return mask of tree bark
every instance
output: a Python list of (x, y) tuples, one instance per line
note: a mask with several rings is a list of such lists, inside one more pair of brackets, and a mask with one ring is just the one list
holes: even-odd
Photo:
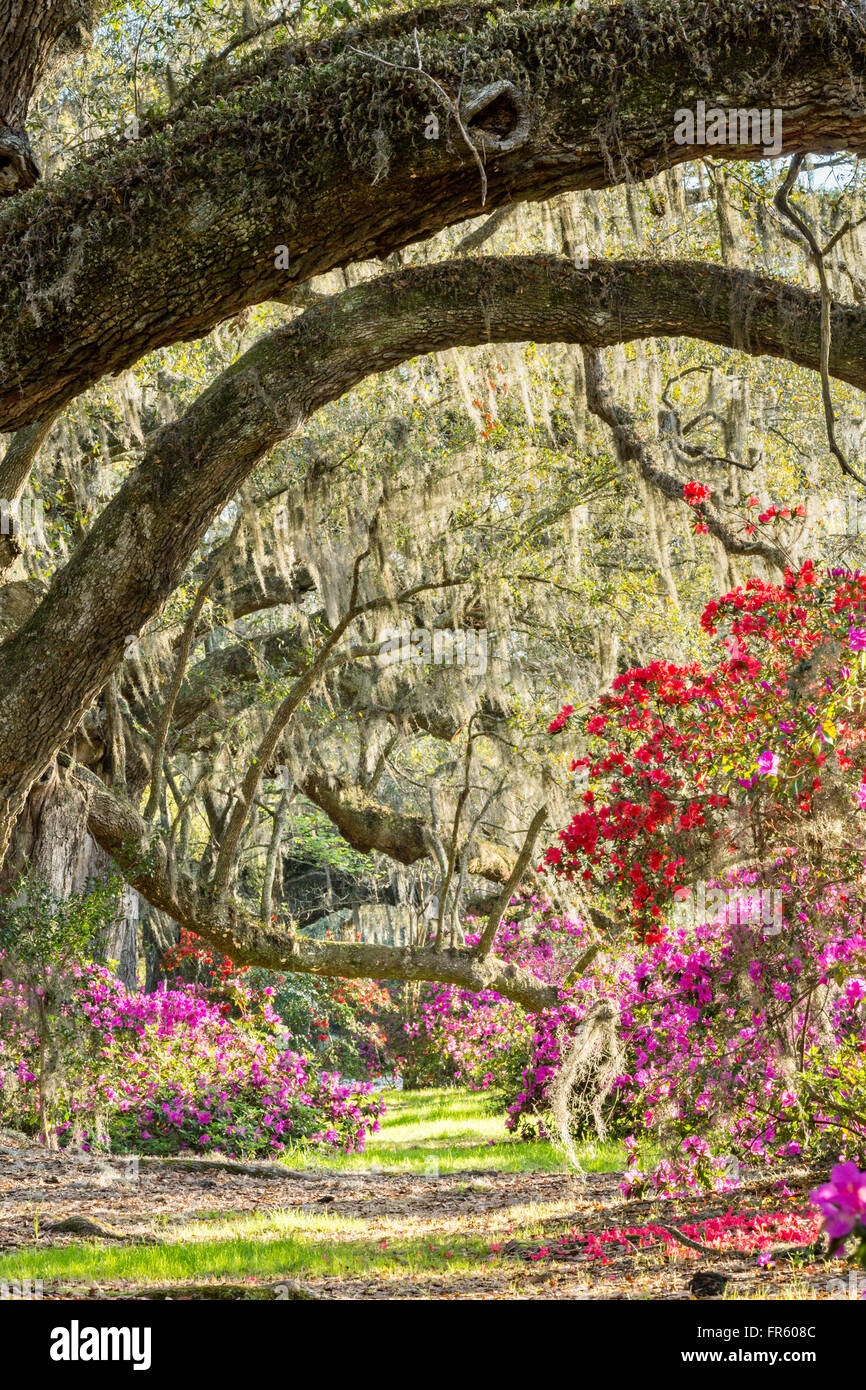
[(95, 21), (107, 5), (107, 0), (0, 0), (0, 197), (7, 197), (33, 186), (39, 176), (25, 128), (26, 120), (34, 100), (54, 70), (67, 58), (89, 46)]
[(17, 822), (9, 851), (0, 871), (0, 897), (9, 895), (19, 874), (28, 869), (43, 882), (55, 899), (62, 900), (81, 890), (86, 879), (92, 845), (87, 830), (87, 789), (70, 784), (53, 766), (33, 785), (22, 813)]
[(139, 897), (135, 888), (127, 884), (122, 889), (118, 910), (109, 932), (106, 947), (106, 958), (114, 963), (115, 974), (129, 988), (135, 988), (138, 982), (138, 951)]
[[(300, 781), (299, 790), (325, 813), (351, 846), (362, 853), (379, 852), (402, 864), (409, 865), (431, 856), (430, 844), (426, 833), (427, 821), (422, 815), (395, 810), (377, 801), (358, 786), (318, 772), (311, 772)], [(469, 866), (470, 872), (494, 882), (505, 883), (512, 871), (517, 856), (515, 852), (494, 842), (478, 839), (473, 842), (473, 854)]]
[[(136, 142), (107, 138), (87, 160), (40, 188), (8, 201), (0, 214), (0, 428), (9, 432), (58, 408), (105, 374), (117, 374), (156, 347), (199, 336), (249, 304), (283, 298), (305, 280), (351, 262), (381, 257), (454, 223), (523, 200), (643, 179), (695, 156), (695, 147), (675, 142), (675, 112), (716, 94), (726, 107), (782, 109), (782, 151), (866, 151), (864, 2), (829, 6), (816, 0), (742, 0), (742, 4), (660, 0), (639, 7), (610, 2), (584, 9), (480, 6), (429, 8), (342, 30), (324, 42), (280, 47), (223, 75), (208, 69), (169, 115), (154, 117)], [(714, 146), (719, 159), (761, 159), (760, 145)], [(441, 119), (440, 139), (424, 138), (431, 109)], [(460, 89), (465, 140), (450, 113)], [(425, 72), (419, 75), (413, 30), (417, 30)], [(445, 103), (429, 77), (451, 94)]]

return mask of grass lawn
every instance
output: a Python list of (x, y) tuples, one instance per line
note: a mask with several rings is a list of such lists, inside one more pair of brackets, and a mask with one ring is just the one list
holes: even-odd
[[(110, 1298), (126, 1292), (137, 1296), (276, 1299), (293, 1296), (291, 1281), (301, 1284), (304, 1296), (359, 1299), (687, 1297), (698, 1255), (675, 1241), (644, 1249), (627, 1242), (606, 1246), (606, 1258), (586, 1260), (568, 1244), (575, 1232), (641, 1226), (649, 1220), (646, 1204), (622, 1204), (612, 1172), (624, 1166), (625, 1154), (617, 1144), (579, 1146), (586, 1180), (572, 1173), (553, 1144), (522, 1142), (509, 1137), (495, 1096), (444, 1089), (390, 1094), (382, 1128), (362, 1156), (287, 1155), (287, 1163), (309, 1171), (279, 1178), (220, 1172), (161, 1164), (144, 1166), (130, 1191), (110, 1193), (65, 1170), (62, 1157), (35, 1157), (32, 1177), (8, 1223), (17, 1243), (0, 1260), (0, 1300), (9, 1285), (42, 1280), (45, 1298)], [(746, 1261), (734, 1250), (724, 1298), (811, 1299), (827, 1296), (830, 1271), (796, 1264), (759, 1269), (753, 1254)], [(50, 1229), (59, 1214), (66, 1220), (77, 1207), (79, 1215), (102, 1214), (116, 1229), (96, 1239), (69, 1238)], [(695, 1214), (692, 1196), (672, 1207), (673, 1225)], [(781, 1198), (755, 1192), (743, 1200), (774, 1211)], [(21, 1178), (0, 1170), (5, 1190), (23, 1187)], [(842, 1261), (832, 1272), (847, 1298)]]
[(407, 1275), (439, 1271), (471, 1270), (482, 1258), (489, 1258), (489, 1241), (484, 1238), (427, 1233), (415, 1238), (387, 1238), (370, 1229), (370, 1222), (326, 1213), (277, 1210), (250, 1216), (219, 1218), (175, 1226), (160, 1245), (96, 1247), (92, 1242), (29, 1251), (0, 1259), (0, 1281), (35, 1279), (109, 1283), (118, 1280), (163, 1284), (216, 1277), (238, 1280), (252, 1276), (259, 1279), (373, 1276), (401, 1271)]
[[(301, 1151), (288, 1152), (283, 1160), (291, 1167), (340, 1169), (344, 1170), (383, 1169), (422, 1173), (454, 1173), (463, 1170), (484, 1169), (510, 1172), (567, 1170), (569, 1166), (562, 1152), (550, 1142), (531, 1142), (515, 1139), (505, 1128), (504, 1106), (491, 1092), (469, 1092), (447, 1088), (437, 1088), (414, 1092), (386, 1092), (385, 1097), (387, 1107), (380, 1131), (369, 1139), (362, 1155), (317, 1154)], [(588, 1171), (622, 1170), (625, 1166), (625, 1150), (621, 1144), (615, 1143), (587, 1143), (577, 1148), (581, 1162)]]

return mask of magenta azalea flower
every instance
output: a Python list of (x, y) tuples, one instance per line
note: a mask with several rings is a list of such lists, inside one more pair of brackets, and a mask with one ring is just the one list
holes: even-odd
[(845, 997), (848, 1004), (853, 1007), (860, 1003), (866, 996), (866, 986), (863, 981), (857, 978), (852, 978), (847, 982), (845, 990)]
[(757, 772), (763, 775), (776, 775), (778, 769), (779, 761), (778, 755), (769, 750), (764, 750), (760, 755), (757, 762)]
[(848, 1236), (866, 1216), (866, 1172), (861, 1172), (855, 1163), (848, 1162), (833, 1167), (830, 1181), (810, 1193), (810, 1198), (824, 1216), (826, 1233), (832, 1240)]
[(852, 650), (857, 652), (866, 650), (866, 629), (852, 626), (849, 630), (849, 645)]

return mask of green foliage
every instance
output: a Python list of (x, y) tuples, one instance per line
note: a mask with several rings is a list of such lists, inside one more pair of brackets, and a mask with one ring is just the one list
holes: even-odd
[[(31, 1028), (35, 1042), (30, 1060), (35, 1069), (35, 1117), (45, 1143), (50, 1141), (49, 1127), (58, 1093), (61, 1089), (67, 1060), (78, 1057), (82, 1044), (82, 1020), (78, 1011), (70, 1006), (76, 975), (80, 975), (81, 966), (99, 950), (116, 910), (122, 880), (115, 877), (90, 882), (86, 891), (60, 901), (36, 874), (26, 871), (17, 881), (14, 892), (0, 904), (0, 963), (9, 979), (0, 982), (9, 991), (16, 976), (20, 981), (18, 995), (7, 993), (5, 1003), (18, 1006), (10, 1019), (13, 1026)], [(28, 1102), (17, 1095), (11, 1071), (0, 1090), (0, 1104), (11, 1122), (26, 1123)]]
[(807, 1052), (802, 1073), (796, 1087), (796, 1103), (780, 1115), (779, 1134), (800, 1144), (809, 1161), (815, 1164), (853, 1161), (866, 1168), (866, 1053), (862, 1042), (852, 1036), (834, 1055), (828, 1056), (815, 1047)]
[(28, 870), (21, 876), (7, 898), (0, 902), (0, 951), (5, 951), (14, 962), (25, 969), (33, 980), (43, 975), (47, 967), (61, 969), (71, 963), (89, 959), (98, 951), (107, 928), (115, 914), (123, 881), (115, 875), (102, 880), (91, 880), (85, 892), (61, 900), (57, 898), (44, 881)]
[(294, 1049), (314, 1056), (318, 1065), (356, 1079), (364, 1078), (369, 1072), (387, 1070), (386, 1037), (392, 1030), (396, 1014), (388, 991), (376, 982), (364, 980), (357, 981), (300, 974), (284, 974), (255, 969), (247, 975), (247, 983), (254, 992), (272, 987), (271, 1004), (287, 1029)]

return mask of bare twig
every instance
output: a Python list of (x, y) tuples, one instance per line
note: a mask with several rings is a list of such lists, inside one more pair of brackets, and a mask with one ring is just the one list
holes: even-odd
[(866, 489), (866, 481), (849, 463), (837, 441), (835, 431), (835, 417), (830, 388), (829, 373), (829, 358), (831, 342), (831, 317), (832, 299), (825, 268), (825, 256), (852, 226), (847, 222), (836, 233), (822, 251), (810, 227), (791, 206), (788, 200), (803, 164), (805, 156), (797, 153), (792, 160), (785, 179), (774, 197), (775, 208), (806, 238), (819, 278), (821, 299), (820, 342), (820, 373), (826, 429), (830, 449), (845, 474), (853, 478)]
[[(481, 203), (482, 207), (486, 204), (487, 192), (487, 177), (485, 168), (477, 147), (469, 134), (460, 114), (459, 99), (455, 101), (440, 82), (423, 69), (416, 30), (415, 41), (419, 62), (417, 69), (405, 64), (393, 63), (378, 56), (350, 46), (349, 51), (393, 69), (424, 77), (436, 90), (452, 116), (478, 167), (481, 181)], [(463, 79), (461, 78), (460, 91), (462, 95)]]
[(537, 836), (547, 817), (547, 806), (542, 806), (534, 815), (529, 827), (523, 846), (506, 883), (491, 911), (480, 939), (472, 953), (478, 958), (490, 954), (496, 935), (515, 888), (519, 884), (531, 856)]
[[(476, 711), (470, 718), (464, 761), (464, 782), (458, 797), (453, 820), (451, 839), (444, 880), (441, 886), (435, 943), (436, 949), (440, 949), (446, 908), (455, 866), (460, 822), (464, 806), (470, 791), (470, 776), (473, 742), (472, 724), (480, 711)], [(451, 934), (453, 939), (453, 926)]]
[(159, 804), (161, 789), (164, 753), (170, 726), (195, 634), (199, 616), (216, 577), (224, 556), (233, 545), (242, 521), (240, 516), (235, 524), (229, 537), (219, 548), (197, 592), (184, 628), (170, 685), (154, 738), (151, 766), (151, 790), (144, 814), (145, 820), (152, 820)]

